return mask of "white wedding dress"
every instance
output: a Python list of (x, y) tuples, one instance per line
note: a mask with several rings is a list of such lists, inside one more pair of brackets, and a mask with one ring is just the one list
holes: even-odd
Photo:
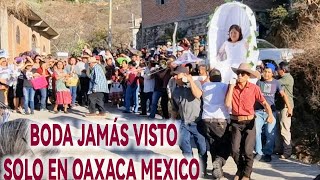
[(222, 78), (222, 82), (227, 83), (233, 78), (237, 77), (235, 73), (232, 71), (231, 67), (238, 68), (241, 63), (243, 63), (247, 62), (247, 47), (246, 42), (244, 39), (235, 43), (234, 43), (227, 41), (223, 44), (219, 51), (218, 58), (220, 60), (217, 64), (216, 69), (220, 70)]
[[(246, 5), (242, 3), (238, 2), (229, 2), (223, 4), (216, 9), (208, 25), (208, 60), (206, 63), (212, 68), (216, 68), (220, 70), (222, 74), (222, 82), (229, 83), (229, 79), (237, 76), (231, 69), (231, 67), (238, 67), (240, 63), (244, 62), (252, 64), (252, 69), (254, 71), (259, 58), (259, 51), (257, 48), (256, 36), (258, 35), (256, 23), (255, 13)], [(243, 36), (243, 40), (240, 41), (234, 44), (225, 41), (229, 38), (229, 28), (235, 24), (241, 27)], [(221, 54), (219, 50), (224, 50), (225, 57), (221, 58), (216, 54)]]

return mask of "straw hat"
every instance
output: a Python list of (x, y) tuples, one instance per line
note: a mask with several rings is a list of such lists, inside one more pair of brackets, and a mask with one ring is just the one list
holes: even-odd
[(98, 62), (95, 57), (91, 57), (88, 59), (88, 63), (98, 63)]
[(85, 54), (80, 57), (82, 58), (90, 58), (92, 56), (90, 56), (86, 54)]
[(239, 67), (238, 68), (234, 68), (232, 67), (233, 72), (236, 73), (240, 71), (242, 71), (246, 72), (250, 74), (250, 78), (256, 78), (260, 79), (261, 77), (260, 73), (257, 71), (253, 71), (251, 68), (250, 64), (248, 63), (241, 63)]

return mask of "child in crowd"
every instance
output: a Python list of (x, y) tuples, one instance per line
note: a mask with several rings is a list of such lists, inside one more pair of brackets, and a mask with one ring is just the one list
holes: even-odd
[(112, 75), (112, 82), (110, 90), (111, 98), (113, 105), (117, 105), (118, 109), (119, 107), (122, 99), (123, 93), (123, 88), (121, 83), (122, 79), (121, 75), (120, 77), (120, 72), (119, 68), (116, 68), (116, 72), (115, 70), (113, 77)]

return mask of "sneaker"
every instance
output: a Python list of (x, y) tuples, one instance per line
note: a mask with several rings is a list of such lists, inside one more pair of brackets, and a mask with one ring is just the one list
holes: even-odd
[(262, 155), (258, 154), (256, 154), (254, 158), (254, 160), (259, 161), (262, 159)]
[(281, 154), (279, 158), (282, 159), (289, 159), (290, 157), (290, 155), (283, 154), (282, 156)]
[(44, 108), (43, 108), (39, 110), (41, 111), (39, 112), (46, 112), (48, 110)]
[(262, 159), (264, 162), (271, 162), (272, 160), (271, 155), (264, 155)]
[(29, 112), (25, 112), (24, 115), (30, 115), (30, 113)]
[(31, 115), (35, 114), (34, 113), (34, 111), (31, 111)]
[(117, 109), (123, 110), (127, 109), (123, 106), (122, 106)]

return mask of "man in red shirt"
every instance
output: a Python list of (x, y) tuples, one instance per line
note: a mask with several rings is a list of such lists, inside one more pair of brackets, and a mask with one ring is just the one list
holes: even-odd
[(135, 67), (136, 65), (136, 63), (132, 61), (131, 60), (128, 64), (129, 66), (129, 70), (126, 74), (127, 87), (126, 89), (125, 102), (125, 106), (126, 110), (122, 112), (125, 113), (130, 113), (131, 103), (132, 102), (131, 100), (133, 97), (134, 109), (134, 113), (138, 113), (138, 104), (139, 106), (137, 95), (136, 97), (136, 93), (137, 89), (139, 91), (138, 87), (137, 76), (138, 71), (137, 70)]
[(272, 122), (274, 118), (271, 109), (269, 105), (262, 94), (260, 88), (256, 85), (249, 82), (249, 78), (260, 78), (259, 73), (251, 70), (251, 66), (247, 63), (243, 63), (237, 68), (231, 68), (237, 74), (238, 78), (235, 83), (231, 82), (229, 86), (228, 92), (226, 96), (226, 106), (230, 108), (232, 107), (231, 121), (232, 135), (231, 139), (232, 149), (232, 156), (234, 160), (237, 165), (237, 172), (234, 180), (242, 179), (243, 180), (249, 180), (252, 172), (253, 160), (254, 157), (253, 152), (255, 144), (256, 129), (255, 126), (255, 116), (254, 106), (255, 102), (259, 102), (264, 108), (268, 115), (267, 122)]

